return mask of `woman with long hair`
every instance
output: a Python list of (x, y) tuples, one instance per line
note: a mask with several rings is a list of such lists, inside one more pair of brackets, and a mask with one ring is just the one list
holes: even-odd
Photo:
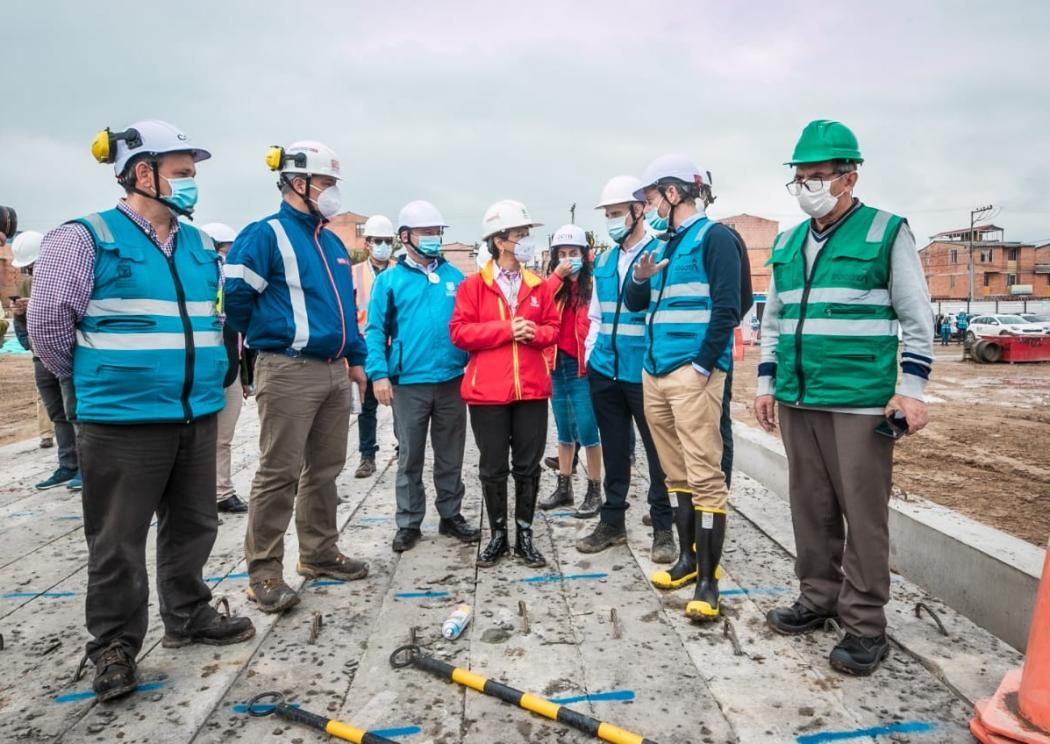
[(599, 433), (592, 405), (587, 375), (585, 347), (589, 326), (588, 310), (593, 286), (593, 265), (586, 233), (578, 226), (570, 224), (560, 228), (553, 237), (550, 255), (548, 286), (554, 299), (559, 318), (558, 343), (547, 352), (552, 374), (552, 402), (558, 437), (558, 466), (557, 485), (553, 493), (539, 504), (541, 509), (551, 509), (574, 504), (572, 481), (573, 461), (577, 446), (585, 451), (588, 486), (584, 500), (573, 516), (587, 518), (597, 515), (602, 505), (601, 470), (602, 458)]
[(508, 539), (508, 476), (513, 476), (515, 488), (515, 555), (531, 567), (544, 567), (546, 560), (533, 543), (532, 527), (540, 479), (540, 463), (547, 435), (547, 402), (551, 394), (551, 381), (543, 351), (557, 342), (558, 318), (548, 285), (526, 267), (536, 260), (537, 248), (529, 230), (537, 226), (522, 203), (508, 200), (491, 205), (483, 217), (483, 236), (491, 258), (479, 272), (465, 280), (458, 289), (449, 333), (454, 344), (470, 354), (461, 388), (462, 397), (468, 405), (473, 433), (479, 452), (479, 475), (491, 533), (489, 542), (478, 558), (479, 567), (493, 567), (510, 549)]

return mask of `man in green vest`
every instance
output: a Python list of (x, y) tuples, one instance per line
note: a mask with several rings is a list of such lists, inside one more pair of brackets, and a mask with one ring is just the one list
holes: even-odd
[[(932, 362), (933, 321), (928, 290), (913, 236), (904, 218), (862, 204), (853, 194), (862, 158), (855, 135), (840, 122), (817, 120), (806, 126), (788, 165), (795, 167), (795, 178), (786, 185), (810, 219), (778, 235), (770, 258), (772, 273), (761, 330), (761, 358), (754, 412), (764, 430), (774, 430), (776, 401), (780, 403), (780, 427), (788, 459), (790, 503), (797, 550), (796, 571), (802, 589), (794, 605), (770, 610), (766, 620), (777, 633), (798, 634), (822, 628), (827, 619), (836, 617), (847, 634), (830, 653), (830, 666), (844, 673), (864, 676), (874, 671), (888, 652), (884, 607), (890, 590), (888, 512), (895, 438), (921, 430), (929, 420), (923, 397)], [(898, 349), (902, 340), (901, 380), (898, 384)]]

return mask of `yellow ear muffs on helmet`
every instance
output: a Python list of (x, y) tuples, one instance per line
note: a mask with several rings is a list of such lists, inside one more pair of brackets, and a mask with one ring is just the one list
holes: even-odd
[(271, 171), (279, 171), (283, 169), (286, 162), (290, 161), (295, 166), (302, 168), (306, 168), (306, 154), (301, 152), (288, 155), (282, 146), (271, 146), (266, 152), (264, 160), (265, 163)]
[(91, 153), (99, 164), (112, 164), (116, 162), (117, 154), (117, 143), (120, 139), (125, 141), (129, 149), (133, 150), (142, 146), (142, 140), (138, 130), (133, 128), (120, 132), (114, 133), (108, 128), (98, 133), (91, 144)]

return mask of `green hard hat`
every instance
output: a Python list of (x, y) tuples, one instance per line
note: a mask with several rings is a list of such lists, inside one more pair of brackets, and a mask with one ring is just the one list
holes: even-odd
[(795, 147), (791, 160), (785, 164), (790, 166), (834, 160), (845, 160), (859, 163), (863, 162), (856, 137), (850, 129), (840, 122), (828, 120), (814, 120), (805, 127)]

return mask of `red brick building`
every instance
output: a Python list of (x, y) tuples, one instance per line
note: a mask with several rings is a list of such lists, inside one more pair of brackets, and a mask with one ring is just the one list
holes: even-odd
[(779, 225), (777, 221), (746, 214), (741, 214), (719, 219), (720, 222), (736, 230), (743, 238), (748, 250), (748, 257), (750, 262), (753, 291), (756, 295), (762, 295), (761, 300), (756, 296), (756, 301), (762, 302), (769, 287), (770, 267), (766, 266), (776, 237), (779, 231)]
[(9, 303), (9, 296), (25, 296), (28, 292), (31, 280), (29, 275), (19, 268), (15, 268), (12, 264), (13, 256), (10, 241), (0, 247), (0, 300), (5, 309)]
[(476, 245), (457, 242), (443, 244), (442, 254), (445, 259), (461, 271), (466, 277), (478, 271), (476, 260), (477, 250), (478, 250)]
[(361, 260), (366, 249), (363, 235), (364, 225), (369, 217), (348, 211), (336, 215), (329, 221), (327, 228), (337, 234), (343, 242), (347, 250), (355, 260)]
[(993, 225), (974, 226), (972, 233), (970, 227), (946, 231), (933, 236), (930, 243), (920, 250), (921, 257), (932, 300), (965, 300), (969, 298), (969, 274), (971, 238), (973, 254), (974, 299), (1039, 298), (1050, 298), (1050, 245), (1038, 246), (1029, 243), (1005, 241), (1003, 228)]

